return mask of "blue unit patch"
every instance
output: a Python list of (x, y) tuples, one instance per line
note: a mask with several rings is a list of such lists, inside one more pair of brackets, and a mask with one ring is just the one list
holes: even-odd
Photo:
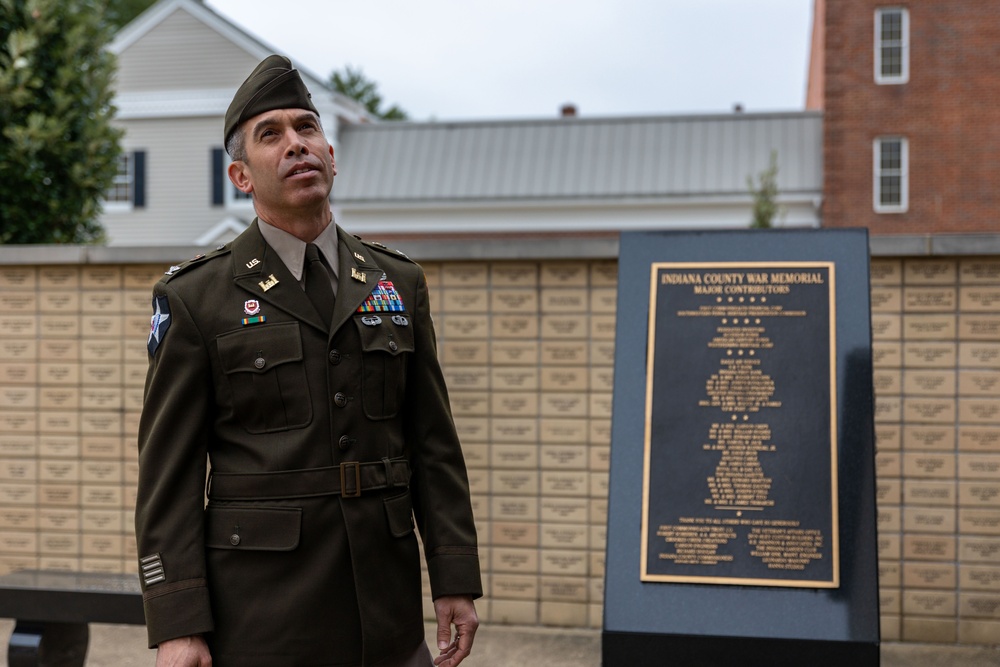
[(147, 341), (147, 347), (150, 357), (154, 355), (159, 345), (162, 341), (170, 325), (170, 315), (168, 299), (164, 296), (156, 295), (153, 299), (153, 314), (151, 320), (149, 337)]

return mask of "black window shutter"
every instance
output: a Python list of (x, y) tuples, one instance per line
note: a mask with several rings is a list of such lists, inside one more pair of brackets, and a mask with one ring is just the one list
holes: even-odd
[(146, 151), (134, 151), (132, 155), (133, 165), (133, 208), (144, 208), (146, 191), (145, 165)]
[(224, 205), (224, 188), (225, 184), (224, 179), (224, 150), (221, 148), (213, 148), (211, 151), (211, 166), (212, 198), (211, 202), (213, 206), (220, 206)]

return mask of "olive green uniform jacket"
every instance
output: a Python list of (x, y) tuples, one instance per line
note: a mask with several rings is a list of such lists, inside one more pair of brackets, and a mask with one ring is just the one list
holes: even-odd
[[(369, 665), (413, 651), (423, 638), (421, 575), (414, 517), (422, 539), (432, 596), (482, 594), (466, 471), (438, 359), (422, 269), (396, 252), (363, 242), (339, 230), (339, 285), (332, 325), (324, 324), (299, 284), (261, 236), (256, 222), (229, 245), (172, 270), (154, 287), (149, 366), (139, 433), (139, 476), (136, 517), (139, 562), (150, 645), (181, 636), (205, 633), (217, 665)], [(206, 458), (210, 461), (206, 507)]]

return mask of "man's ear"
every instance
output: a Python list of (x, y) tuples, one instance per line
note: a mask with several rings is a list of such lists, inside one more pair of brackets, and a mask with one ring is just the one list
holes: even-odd
[(247, 167), (245, 163), (241, 161), (235, 161), (230, 163), (227, 170), (228, 176), (230, 180), (236, 188), (245, 194), (252, 194), (253, 187)]

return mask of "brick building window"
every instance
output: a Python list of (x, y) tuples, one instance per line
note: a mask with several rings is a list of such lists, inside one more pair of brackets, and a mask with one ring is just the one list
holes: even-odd
[(901, 213), (906, 211), (908, 206), (908, 141), (903, 137), (880, 137), (875, 140), (873, 153), (874, 173), (874, 210), (879, 213)]
[(876, 83), (884, 85), (907, 83), (909, 74), (909, 23), (908, 10), (901, 8), (882, 8), (875, 11), (875, 46), (874, 51), (875, 69), (874, 74)]

